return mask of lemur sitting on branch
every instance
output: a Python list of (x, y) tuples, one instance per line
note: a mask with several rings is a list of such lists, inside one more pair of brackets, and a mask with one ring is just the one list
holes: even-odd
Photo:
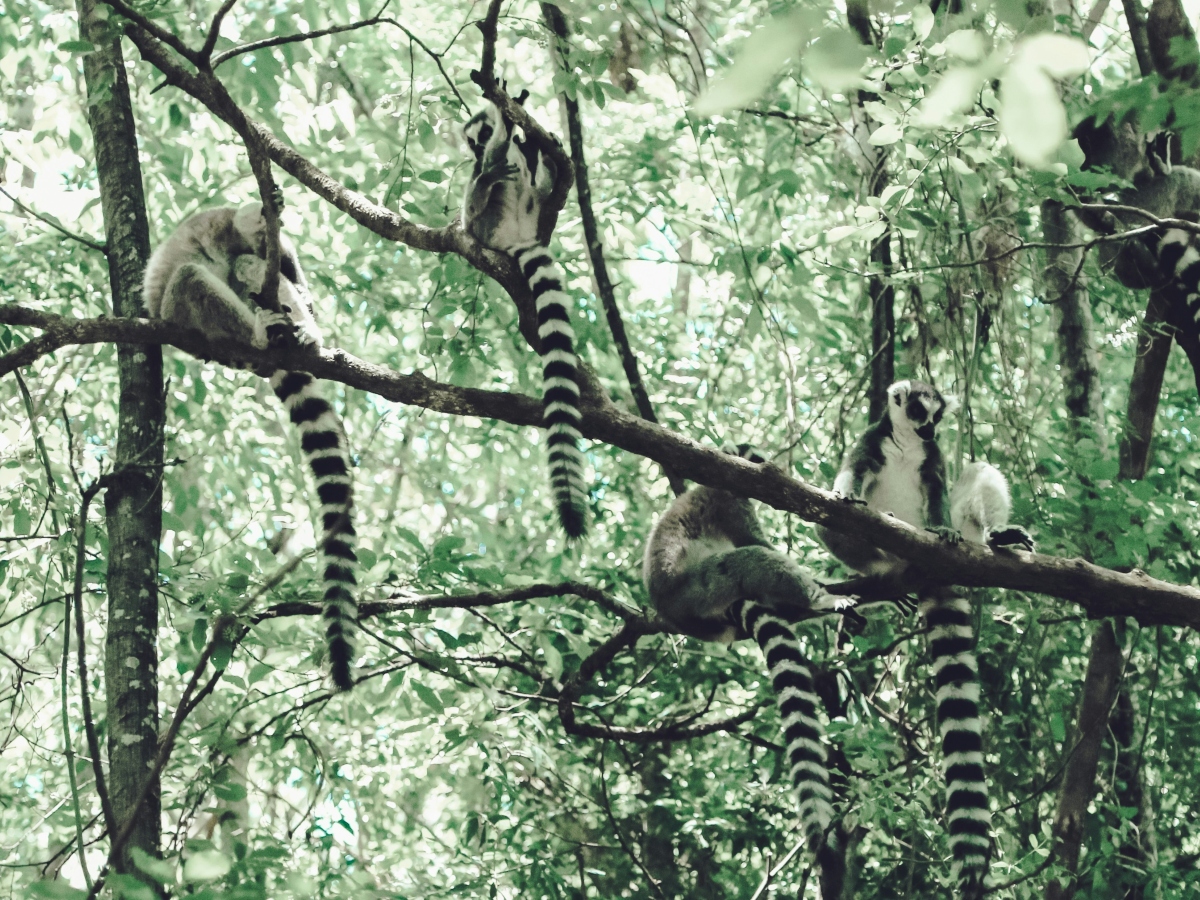
[[(266, 250), (267, 228), (261, 205), (255, 202), (239, 209), (221, 208), (197, 213), (181, 223), (151, 256), (144, 275), (143, 294), (148, 314), (203, 333), (210, 341), (235, 340), (261, 349), (268, 347), (268, 330), (278, 328), (298, 345), (319, 348), (323, 341), (314, 321), (311, 297), (294, 246), (280, 235), (280, 275), (278, 293), (279, 313), (255, 307), (248, 301), (261, 290), (267, 273)], [(332, 679), (339, 691), (353, 687), (351, 667), (355, 654), (354, 639), (358, 617), (355, 570), (357, 563), (349, 454), (341, 421), (328, 402), (318, 395), (311, 374), (278, 370), (269, 373), (270, 385), (301, 433), (301, 446), (315, 478), (323, 529), (320, 548), (325, 560), (323, 614)]]

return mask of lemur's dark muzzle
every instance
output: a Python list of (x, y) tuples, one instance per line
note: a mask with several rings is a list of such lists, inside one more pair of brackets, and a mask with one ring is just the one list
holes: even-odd
[(935, 424), (931, 422), (923, 426), (915, 429), (917, 434), (925, 441), (933, 440), (935, 433)]

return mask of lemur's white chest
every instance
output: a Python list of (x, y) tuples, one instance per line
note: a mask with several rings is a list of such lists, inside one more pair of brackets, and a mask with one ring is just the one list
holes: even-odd
[(898, 518), (921, 529), (928, 524), (926, 493), (922, 484), (921, 467), (926, 457), (924, 442), (914, 433), (908, 435), (897, 433), (883, 441), (881, 447), (884, 463), (880, 473), (864, 478), (863, 497), (871, 509), (881, 512), (889, 512)]

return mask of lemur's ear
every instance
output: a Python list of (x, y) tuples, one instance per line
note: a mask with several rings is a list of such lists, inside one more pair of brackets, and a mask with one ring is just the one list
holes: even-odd
[(888, 395), (890, 402), (899, 407), (903, 407), (907, 400), (911, 388), (910, 381), (906, 380), (893, 383), (888, 389)]

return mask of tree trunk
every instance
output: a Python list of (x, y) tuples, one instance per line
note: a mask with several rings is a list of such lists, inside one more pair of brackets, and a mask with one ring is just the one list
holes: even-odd
[(1156, 415), (1166, 367), (1172, 344), (1172, 336), (1165, 321), (1170, 300), (1163, 292), (1154, 289), (1150, 295), (1138, 341), (1134, 368), (1127, 405), (1128, 425), (1120, 446), (1120, 479), (1140, 480), (1144, 478), (1148, 465)]
[[(1053, 829), (1058, 864), (1072, 874), (1077, 872), (1088, 805), (1094, 795), (1098, 761), (1123, 663), (1111, 621), (1105, 620), (1096, 627), (1092, 639), (1088, 666), (1081, 692), (1075, 741), (1065, 767)], [(1081, 249), (1048, 249), (1045, 275), (1046, 301), (1055, 307), (1060, 360), (1074, 440), (1091, 439), (1095, 444), (1089, 455), (1105, 452), (1106, 439), (1090, 297), (1080, 278), (1082, 255)], [(1046, 200), (1041, 207), (1044, 240), (1050, 245), (1074, 243), (1073, 221), (1061, 203)], [(1061, 900), (1071, 894), (1070, 882), (1051, 878), (1046, 887), (1045, 900)], [(1086, 503), (1080, 525), (1084, 534), (1091, 535)]]
[[(1087, 808), (1095, 794), (1095, 781), (1101, 748), (1122, 672), (1123, 659), (1110, 619), (1099, 624), (1093, 635), (1088, 665), (1081, 694), (1080, 708), (1073, 743), (1068, 741), (1067, 748), (1071, 755), (1065, 768), (1053, 830), (1058, 864), (1073, 874), (1077, 871), (1082, 843)], [(1051, 878), (1045, 890), (1046, 900), (1063, 900), (1074, 893), (1069, 882)]]
[[(158, 724), (157, 583), (161, 511), (164, 405), (162, 357), (160, 346), (118, 345), (119, 419), (113, 470), (118, 474), (105, 496), (109, 548), (107, 578), (108, 599), (104, 681), (107, 706), (109, 785), (114, 811), (121, 823), (134, 814), (137, 823), (116, 866), (119, 871), (133, 871), (128, 855), (133, 846), (152, 854), (158, 853), (161, 826), (160, 795), (156, 784), (140, 810), (133, 809), (157, 750)], [(140, 282), (149, 253), (149, 235), (132, 109), (118, 32), (111, 30), (107, 18), (96, 18), (96, 0), (77, 0), (81, 38), (97, 48), (83, 56), (88, 98), (88, 118), (93, 137), (108, 250), (107, 255), (115, 316), (136, 316), (141, 308)]]
[[(1062, 365), (1067, 405), (1075, 431), (1076, 440), (1089, 436), (1102, 448), (1106, 442), (1098, 365), (1095, 344), (1093, 319), (1089, 296), (1081, 281), (1082, 249), (1049, 249), (1045, 274), (1046, 302), (1052, 305), (1056, 313), (1060, 361)], [(1047, 200), (1041, 205), (1041, 212), (1044, 241), (1051, 244), (1066, 244), (1075, 242), (1073, 220), (1061, 203)]]

